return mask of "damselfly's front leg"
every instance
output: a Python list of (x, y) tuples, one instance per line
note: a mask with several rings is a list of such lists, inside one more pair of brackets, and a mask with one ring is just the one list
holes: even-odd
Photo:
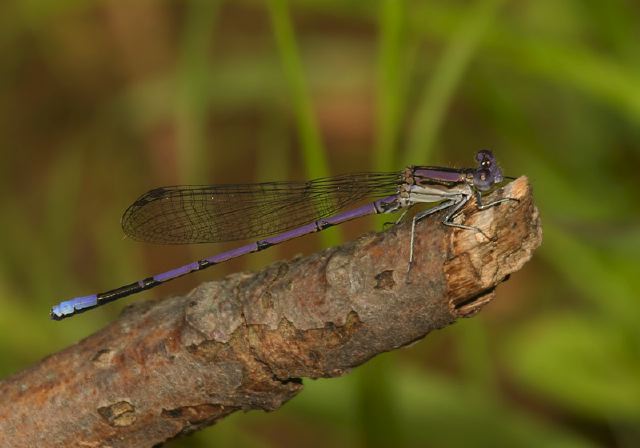
[[(492, 239), (487, 235), (478, 227), (455, 223), (454, 220), (459, 214), (463, 207), (467, 204), (471, 197), (471, 194), (461, 194), (458, 196), (447, 200), (436, 206), (418, 213), (413, 217), (410, 242), (410, 253), (408, 270), (410, 270), (413, 262), (414, 254), (415, 228), (417, 222), (432, 214), (450, 207), (450, 211), (445, 216), (441, 222), (446, 226), (475, 231), (480, 233), (488, 240)], [(479, 210), (507, 200), (509, 199), (504, 199), (487, 204), (483, 207), (480, 201)]]
[(474, 192), (478, 209), (483, 210), (505, 202), (512, 201), (520, 202), (519, 199), (509, 197), (500, 199), (484, 204), (482, 200), (482, 196), (480, 190), (475, 190)]
[[(483, 230), (477, 227), (455, 223), (454, 220), (460, 213), (462, 209), (471, 198), (471, 194), (460, 194), (459, 196), (453, 197), (441, 203), (436, 206), (418, 213), (414, 217), (412, 221), (410, 244), (410, 253), (408, 270), (410, 271), (414, 257), (414, 247), (416, 223), (421, 220), (430, 215), (450, 207), (450, 211), (445, 216), (441, 222), (446, 226), (475, 231), (480, 233), (488, 240), (492, 240)], [(478, 209), (483, 210), (492, 207), (501, 203), (513, 200), (519, 202), (516, 198), (503, 198), (484, 204), (480, 192), (475, 189), (474, 193), (476, 200)]]
[[(471, 196), (465, 196), (465, 199), (457, 202), (450, 212), (443, 220), (442, 223), (448, 226), (460, 228), (468, 230), (474, 230), (482, 234), (488, 240), (492, 239), (479, 228), (477, 227), (454, 223), (453, 220), (460, 212), (464, 206), (469, 200)], [(484, 210), (504, 202), (513, 201), (519, 202), (519, 200), (515, 198), (504, 198), (493, 201), (486, 204), (483, 203), (480, 191), (474, 189), (474, 193), (478, 210)]]
[(449, 213), (446, 215), (442, 221), (443, 224), (452, 227), (459, 228), (467, 230), (472, 230), (480, 233), (484, 236), (489, 240), (491, 239), (478, 227), (463, 225), (465, 224), (459, 224), (454, 222), (455, 217), (459, 215), (462, 209), (470, 199), (472, 197), (469, 195), (464, 195), (461, 200), (457, 201), (453, 206)]

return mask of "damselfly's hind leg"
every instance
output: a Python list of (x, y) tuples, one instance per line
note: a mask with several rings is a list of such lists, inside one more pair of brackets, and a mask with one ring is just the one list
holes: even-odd
[(385, 229), (385, 231), (388, 227), (399, 224), (404, 218), (408, 212), (409, 210), (409, 208), (405, 208), (404, 210), (396, 221), (394, 222), (386, 221), (388, 222), (383, 223), (383, 229)]
[(413, 216), (412, 222), (410, 242), (410, 254), (409, 258), (408, 271), (410, 271), (414, 256), (414, 249), (415, 233), (416, 223), (421, 220), (430, 215), (450, 207), (459, 201), (452, 199), (441, 203), (429, 209), (422, 211)]

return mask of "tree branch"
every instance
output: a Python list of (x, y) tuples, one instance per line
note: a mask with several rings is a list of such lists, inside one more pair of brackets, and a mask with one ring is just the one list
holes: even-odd
[(300, 378), (337, 377), (380, 353), (402, 347), (454, 322), (457, 318), (473, 315), (494, 298), (494, 288), (527, 261), (542, 240), (538, 212), (533, 204), (527, 179), (521, 177), (487, 199), (505, 196), (519, 199), (480, 211), (471, 203), (464, 209), (464, 224), (480, 227), (491, 241), (476, 232), (449, 228), (432, 218), (418, 223), (415, 244), (416, 260), (408, 273), (410, 220), (385, 232), (366, 235), (353, 242), (305, 257), (276, 263), (258, 273), (237, 273), (217, 282), (204, 283), (185, 296), (134, 304), (104, 329), (0, 383), (0, 446), (86, 446), (135, 447), (150, 446), (212, 424), (235, 410), (275, 410), (303, 389)]

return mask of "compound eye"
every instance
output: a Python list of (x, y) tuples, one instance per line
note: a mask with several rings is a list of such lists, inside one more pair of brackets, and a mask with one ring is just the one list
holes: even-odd
[(489, 150), (484, 149), (479, 151), (478, 151), (476, 155), (476, 160), (480, 165), (485, 166), (485, 162), (489, 164), (486, 166), (490, 166), (495, 159), (492, 152)]
[(481, 169), (476, 170), (474, 174), (473, 181), (475, 187), (480, 190), (483, 191), (489, 190), (494, 182), (494, 178), (490, 170), (483, 168), (479, 168)]

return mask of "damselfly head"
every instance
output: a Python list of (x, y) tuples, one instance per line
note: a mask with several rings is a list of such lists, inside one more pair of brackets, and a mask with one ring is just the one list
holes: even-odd
[(478, 163), (478, 168), (482, 168), (487, 169), (491, 171), (494, 167), (499, 169), (496, 161), (495, 157), (491, 151), (486, 149), (484, 149), (477, 152), (476, 156), (476, 160)]
[(493, 154), (490, 150), (482, 149), (476, 155), (476, 160), (478, 163), (478, 168), (474, 171), (473, 180), (474, 186), (481, 191), (486, 191), (492, 188), (493, 185), (502, 182), (503, 178), (502, 172)]

